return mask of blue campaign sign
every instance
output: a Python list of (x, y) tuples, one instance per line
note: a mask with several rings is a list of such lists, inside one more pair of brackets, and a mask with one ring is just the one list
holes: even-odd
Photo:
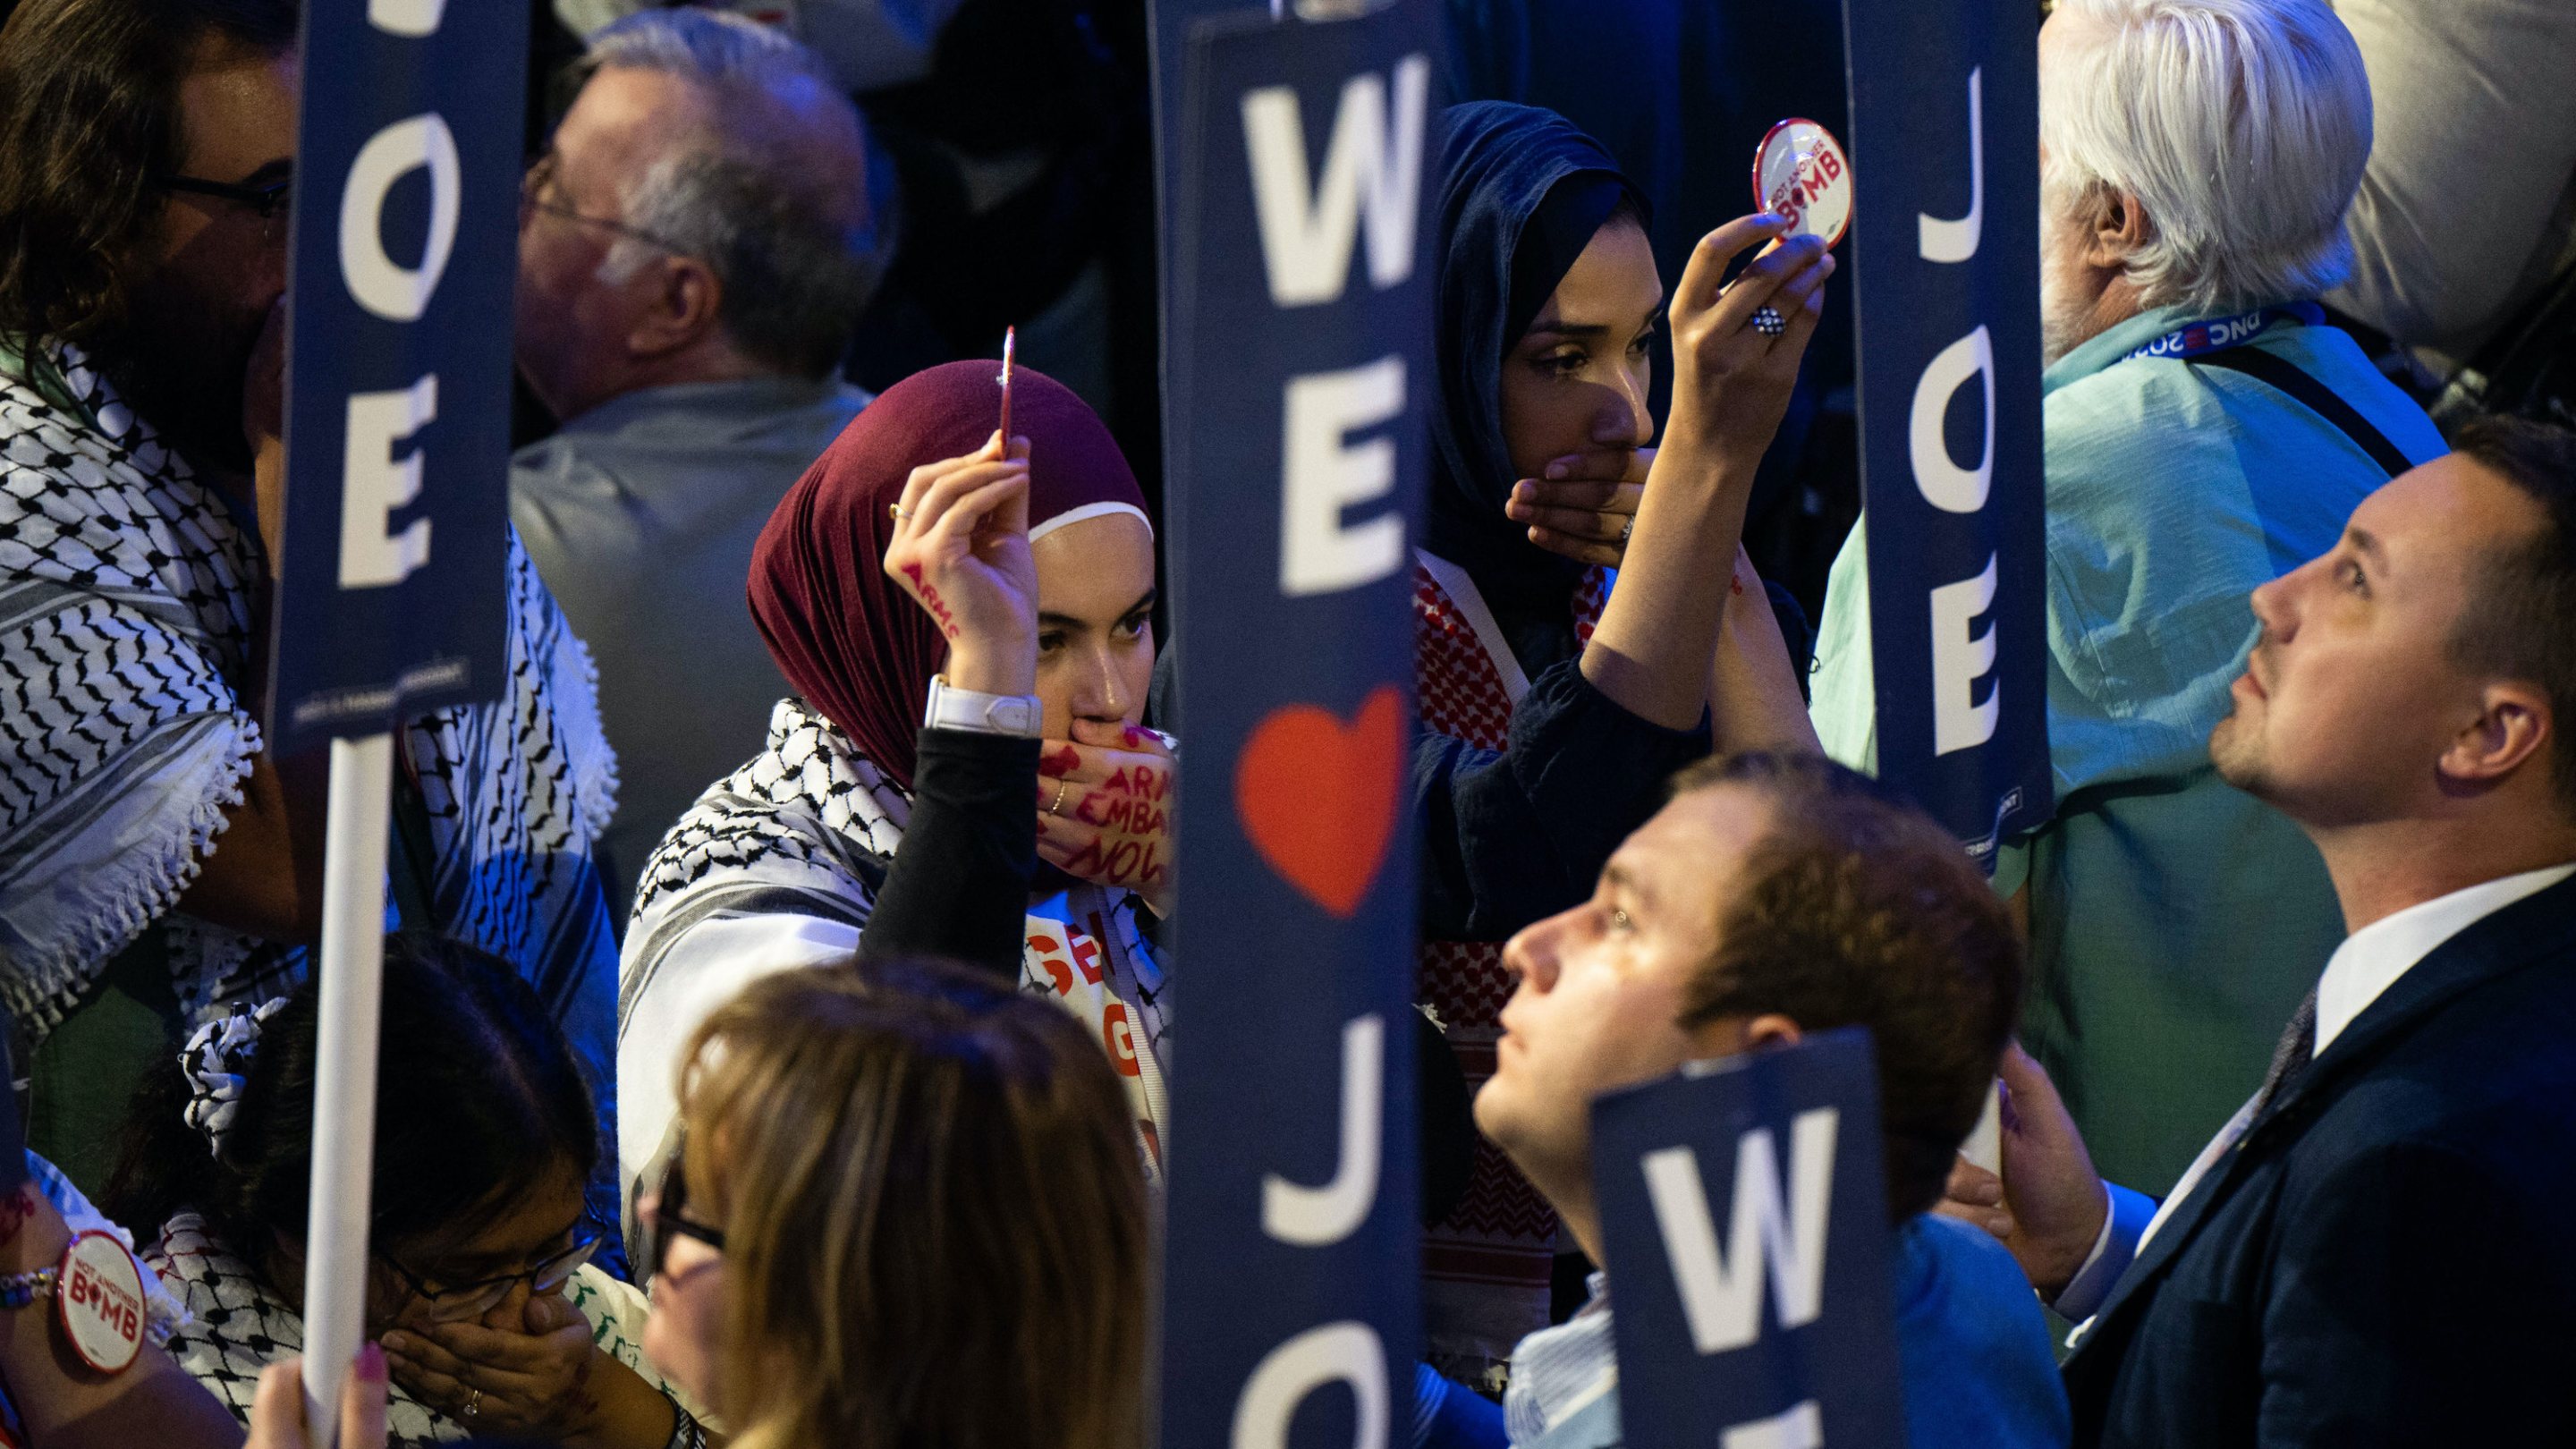
[(512, 316), (526, 49), (525, 0), (450, 5), (446, 0), (350, 0), (305, 6), (289, 302), (286, 502), (278, 595), (272, 613), (271, 750), (289, 754), (331, 737), (382, 733), (408, 716), (444, 705), (500, 698), (506, 682), (506, 507)]
[(1612, 1269), (1619, 1421), (1630, 1449), (1821, 1449), (1904, 1444), (1874, 1059), (1865, 1028), (1812, 1035), (1799, 1045), (1694, 1065), (1682, 1075), (1600, 1098), (1593, 1106), (1593, 1170), (1604, 1252)]
[(1909, 792), (1988, 863), (1997, 838), (2044, 823), (2054, 803), (2047, 753), (2042, 508), (2035, 27), (2027, 0), (1844, 0), (1852, 111), (1854, 292), (1879, 773)]
[(1414, 850), (1403, 785), (1412, 732), (1411, 534), (1426, 480), (1431, 298), (1424, 201), (1439, 0), (1400, 0), (1363, 18), (1312, 24), (1253, 15), (1206, 19), (1191, 27), (1180, 103), (1169, 107), (1174, 251), (1166, 374), (1167, 490), (1184, 763), (1178, 794), (1178, 958), (1193, 964), (1175, 987), (1189, 1036), (1173, 1072), (1160, 1442), (1178, 1449), (1385, 1446), (1408, 1420), (1419, 1313), (1412, 1006)]

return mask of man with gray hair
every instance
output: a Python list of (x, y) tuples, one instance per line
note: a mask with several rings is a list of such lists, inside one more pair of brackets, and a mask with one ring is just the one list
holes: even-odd
[(867, 401), (835, 372), (875, 276), (865, 143), (857, 111), (808, 52), (785, 36), (739, 17), (678, 8), (637, 14), (597, 33), (580, 63), (581, 87), (526, 182), (522, 211), (516, 354), (522, 376), (563, 426), (513, 459), (512, 515), (543, 576), (598, 661), (602, 721), (621, 762), (621, 805), (600, 849), (621, 922), (640, 863), (706, 785), (732, 770), (761, 737), (772, 703), (786, 691), (749, 619), (744, 591), (751, 546), (781, 495)]
[[(1994, 885), (2026, 914), (2032, 963), (2022, 1039), (2053, 1075), (2106, 1173), (2162, 1193), (2263, 1076), (2278, 1029), (2341, 936), (2338, 905), (2317, 853), (2285, 818), (2217, 777), (2204, 748), (2256, 633), (2251, 591), (2332, 545), (2352, 507), (2396, 473), (2444, 451), (2434, 427), (2313, 304), (2351, 269), (2344, 220), (2372, 145), (2371, 101), (2359, 51), (2326, 0), (2059, 0), (2039, 42), (2048, 723), (2058, 810), (2046, 826), (1998, 845)], [(1865, 544), (1857, 527), (1833, 568), (1820, 636), (1813, 714), (1827, 752), (1866, 769), (1875, 759)]]

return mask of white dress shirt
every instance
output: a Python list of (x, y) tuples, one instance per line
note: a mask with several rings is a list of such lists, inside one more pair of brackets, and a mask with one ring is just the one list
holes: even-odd
[[(2312, 1059), (2322, 1057), (2342, 1032), (2403, 975), (2453, 936), (2492, 913), (2576, 875), (2576, 862), (2498, 878), (2407, 907), (2352, 933), (2331, 956), (2318, 984)], [(2090, 1257), (2053, 1303), (2056, 1310), (2069, 1319), (2087, 1320), (2101, 1306), (2137, 1252), (2249, 1126), (2260, 1095), (2258, 1091), (2208, 1144), (2160, 1206), (2143, 1194), (2106, 1182), (2110, 1208)]]

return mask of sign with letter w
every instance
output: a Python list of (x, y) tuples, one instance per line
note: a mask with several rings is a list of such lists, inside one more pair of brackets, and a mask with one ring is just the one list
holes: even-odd
[(1868, 1033), (1854, 1028), (1809, 1037), (1802, 1045), (1694, 1065), (1681, 1076), (1604, 1097), (1593, 1108), (1594, 1173), (1605, 1255), (1615, 1268), (1613, 1329), (1619, 1366), (1618, 1416), (1629, 1449), (1811, 1449), (1902, 1444), (1904, 1431), (1893, 1323), (1875, 1072)]

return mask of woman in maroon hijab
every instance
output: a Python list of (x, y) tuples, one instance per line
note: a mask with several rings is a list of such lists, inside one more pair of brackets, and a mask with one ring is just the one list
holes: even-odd
[[(1161, 969), (1139, 916), (1168, 906), (1169, 744), (1140, 726), (1155, 653), (1153, 536), (1133, 474), (1102, 423), (1069, 389), (1025, 368), (1014, 374), (1009, 452), (996, 431), (1002, 400), (994, 363), (968, 360), (920, 372), (875, 399), (781, 501), (755, 549), (748, 592), (754, 618), (795, 694), (777, 704), (765, 750), (705, 793), (646, 864), (622, 960), (619, 1065), (621, 1163), (631, 1172), (651, 1160), (669, 1124), (678, 1056), (696, 1023), (750, 979), (780, 969), (846, 960), (860, 944), (1007, 965), (1091, 1025), (1125, 1081), (1150, 1170), (1158, 1176), (1163, 1124)], [(1037, 836), (995, 822), (1027, 819), (1036, 782)], [(996, 880), (1024, 891), (1017, 906), (990, 898)]]

